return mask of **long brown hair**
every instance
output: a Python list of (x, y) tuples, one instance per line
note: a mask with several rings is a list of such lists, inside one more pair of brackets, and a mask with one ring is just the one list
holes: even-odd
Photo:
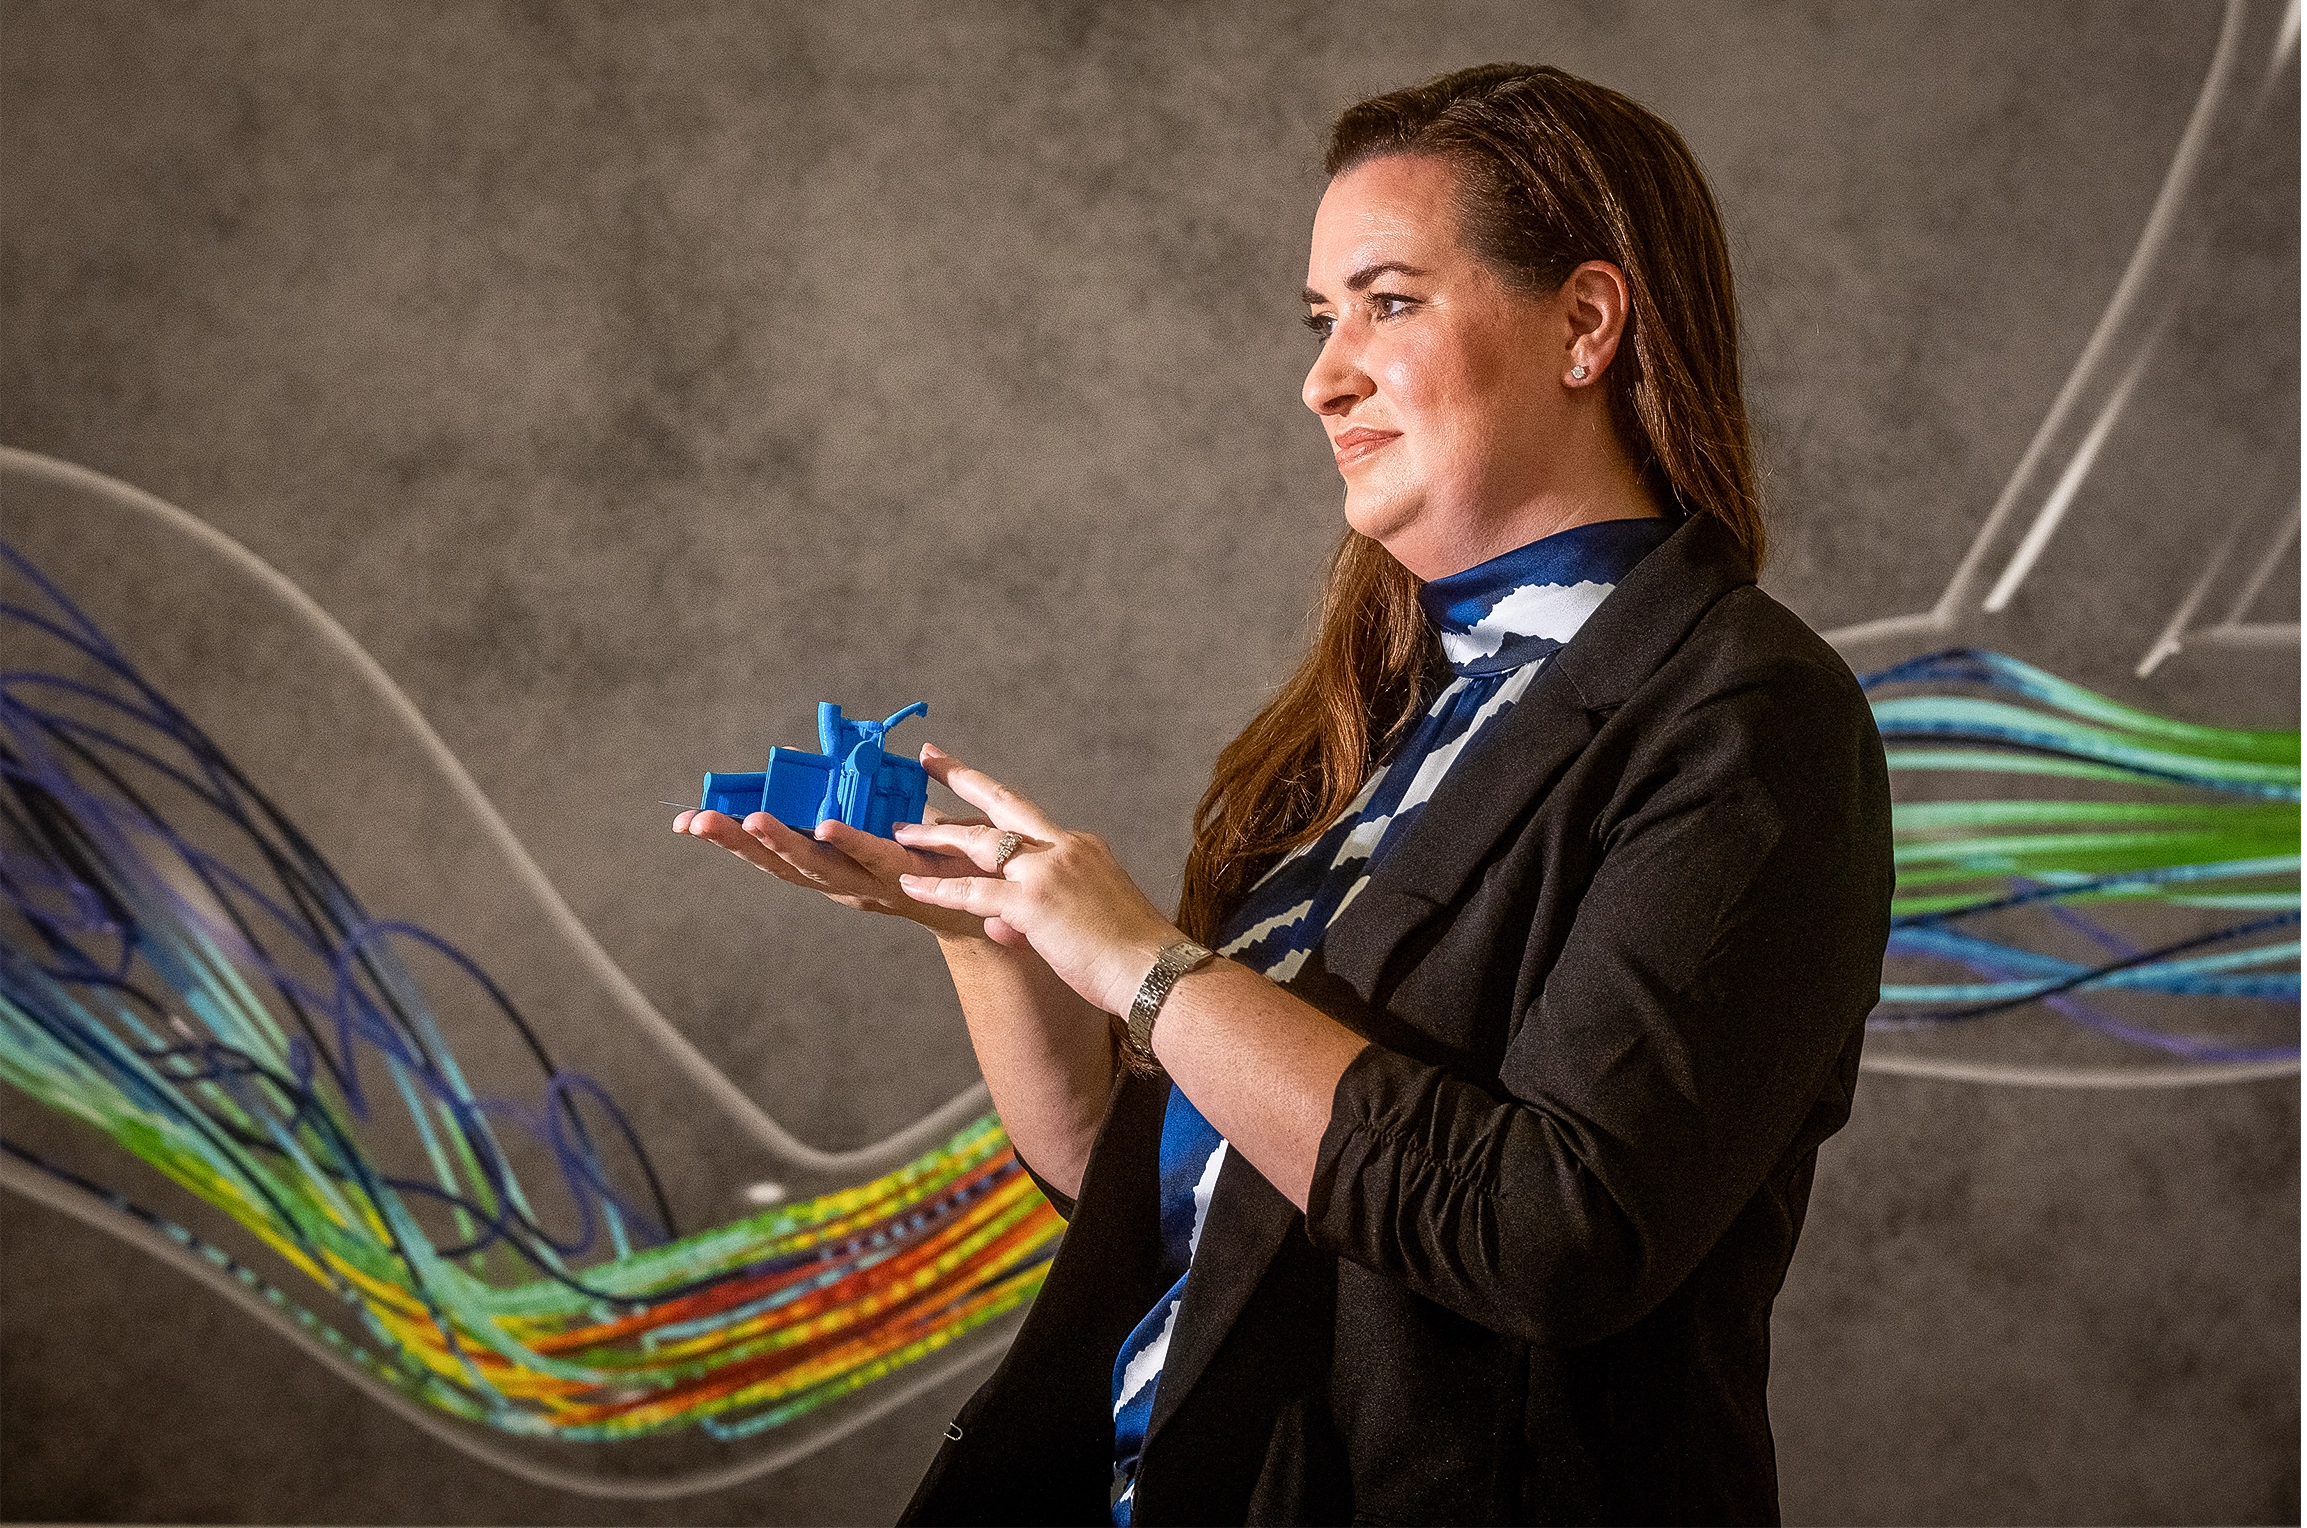
[[(1372, 159), (1401, 154), (1441, 158), (1456, 169), (1460, 238), (1502, 279), (1521, 290), (1551, 292), (1582, 262), (1608, 260), (1625, 273), (1631, 298), (1625, 336), (1604, 379), (1620, 439), (1659, 504), (1720, 519), (1761, 565), (1765, 540), (1739, 375), (1736, 311), (1728, 249), (1717, 207), (1697, 162), (1674, 128), (1627, 97), (1550, 67), (1493, 63), (1354, 104), (1333, 125), (1324, 167), (1332, 177)], [(1438, 644), (1416, 597), (1420, 583), (1375, 542), (1348, 530), (1330, 565), (1316, 639), (1292, 677), (1220, 756), (1197, 811), (1177, 922), (1206, 943), (1255, 878), (1283, 854), (1319, 836), (1353, 800), (1372, 767), (1415, 721)]]

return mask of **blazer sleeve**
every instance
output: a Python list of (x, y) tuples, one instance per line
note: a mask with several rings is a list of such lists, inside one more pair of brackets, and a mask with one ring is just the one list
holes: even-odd
[(1076, 1200), (1057, 1189), (1037, 1172), (1021, 1153), (1014, 1153), (1018, 1164), (1039, 1191), (1058, 1213), (1060, 1218), (1070, 1222), (1074, 1216), (1077, 1206)]
[(1623, 815), (1596, 825), (1601, 853), (1556, 960), (1516, 1022), (1495, 1091), (1378, 1045), (1365, 1048), (1339, 1080), (1309, 1195), (1307, 1231), (1318, 1246), (1376, 1270), (1490, 1329), (1537, 1343), (1570, 1347), (1601, 1339), (1636, 1322), (1686, 1278), (1770, 1175), (1837, 1076), (1841, 1055), (1876, 998), (1891, 889), (1887, 783), (1873, 716), (1846, 669), (1793, 659), (1770, 664), (1690, 704), (1638, 755), (1650, 762), (1614, 796)]

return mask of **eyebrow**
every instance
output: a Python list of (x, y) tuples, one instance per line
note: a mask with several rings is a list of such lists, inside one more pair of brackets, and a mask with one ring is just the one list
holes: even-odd
[[(1358, 293), (1368, 289), (1380, 276), (1390, 272), (1414, 278), (1425, 276), (1426, 272), (1400, 261), (1384, 261), (1361, 268), (1348, 276), (1345, 283), (1349, 291)], [(1309, 305), (1317, 305), (1329, 301), (1326, 297), (1307, 286), (1303, 293), (1303, 300)]]

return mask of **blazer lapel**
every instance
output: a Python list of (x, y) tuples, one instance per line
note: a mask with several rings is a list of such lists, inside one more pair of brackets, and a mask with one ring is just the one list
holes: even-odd
[(1327, 969), (1372, 1001), (1387, 959), (1407, 935), (1443, 907), (1450, 906), (1495, 848), (1594, 738), (1603, 720), (1667, 660), (1706, 611), (1728, 591), (1754, 580), (1750, 558), (1723, 526), (1711, 517), (1693, 517), (1634, 569), (1539, 675), (1529, 690), (1443, 779), (1429, 805), (1325, 934), (1321, 949)]
[(1527, 809), (1592, 740), (1597, 722), (1559, 673), (1543, 673), (1522, 700), (1495, 723), (1497, 732), (1479, 739), (1475, 751), (1444, 777), (1430, 802), (1323, 936), (1319, 953), (1329, 973), (1345, 981), (1364, 1002), (1374, 1001), (1386, 959), (1414, 929), (1455, 900), (1461, 887)]

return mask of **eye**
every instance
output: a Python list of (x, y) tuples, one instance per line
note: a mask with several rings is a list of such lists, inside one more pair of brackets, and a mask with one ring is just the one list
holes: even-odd
[(1336, 316), (1328, 314), (1310, 314), (1303, 317), (1300, 321), (1319, 339), (1326, 342), (1334, 330)]
[(1372, 293), (1367, 300), (1372, 310), (1374, 319), (1381, 321), (1400, 316), (1416, 305), (1416, 300), (1399, 294), (1389, 293)]

